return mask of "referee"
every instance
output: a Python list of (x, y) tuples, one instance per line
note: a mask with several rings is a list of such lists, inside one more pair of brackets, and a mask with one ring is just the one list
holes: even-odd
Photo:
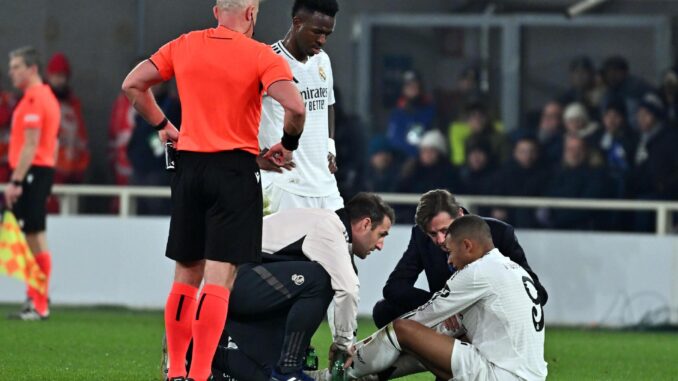
[[(305, 108), (287, 63), (268, 46), (252, 40), (259, 0), (217, 0), (213, 10), (219, 25), (215, 28), (190, 32), (162, 46), (156, 53), (133, 69), (121, 87), (138, 112), (157, 129), (161, 140), (175, 142), (178, 150), (177, 169), (172, 186), (172, 211), (166, 256), (176, 261), (174, 282), (165, 306), (165, 322), (170, 366), (168, 380), (184, 380), (205, 381), (210, 377), (212, 360), (226, 320), (229, 298), (238, 264), (260, 261), (263, 205), (257, 157), (259, 153), (258, 134), (262, 96), (265, 92), (282, 104), (285, 111), (284, 132), (281, 142), (270, 148), (265, 157), (278, 166), (289, 165), (303, 129), (305, 118)], [(176, 78), (182, 109), (182, 123), (180, 132), (169, 122), (156, 103), (149, 88), (172, 77)], [(192, 365), (186, 379), (185, 358), (191, 338), (193, 342)], [(198, 289), (204, 279), (204, 285), (198, 297)]]

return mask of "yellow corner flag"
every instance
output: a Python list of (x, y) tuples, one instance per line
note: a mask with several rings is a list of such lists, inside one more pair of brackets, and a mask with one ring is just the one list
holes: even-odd
[(29, 248), (25, 238), (13, 213), (9, 211), (5, 211), (3, 215), (2, 222), (0, 228), (0, 274), (5, 274), (23, 281), (29, 286), (34, 288), (44, 295), (46, 291), (46, 276), (41, 270)]

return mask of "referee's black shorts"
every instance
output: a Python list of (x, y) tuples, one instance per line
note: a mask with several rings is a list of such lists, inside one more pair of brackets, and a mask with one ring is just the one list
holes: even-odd
[(12, 209), (23, 232), (28, 234), (41, 232), (46, 230), (47, 200), (51, 192), (55, 172), (53, 167), (32, 166), (29, 169), (22, 183), (22, 193)]
[(260, 262), (263, 209), (263, 203), (259, 168), (256, 162), (256, 156), (248, 152), (236, 150), (211, 153), (181, 151), (178, 155), (176, 172), (172, 184), (172, 211), (166, 256), (178, 262), (190, 262), (204, 259), (235, 264), (251, 262)]

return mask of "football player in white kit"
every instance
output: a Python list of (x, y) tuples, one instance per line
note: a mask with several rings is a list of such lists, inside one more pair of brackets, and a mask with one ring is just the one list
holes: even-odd
[[(295, 168), (291, 170), (271, 168), (262, 172), (262, 185), (265, 199), (269, 202), (267, 211), (271, 213), (289, 208), (319, 208), (337, 210), (343, 207), (344, 203), (339, 193), (336, 180), (333, 174), (336, 170), (336, 151), (334, 145), (334, 98), (332, 69), (329, 57), (322, 49), (329, 35), (333, 32), (338, 5), (336, 0), (295, 0), (292, 12), (292, 25), (284, 39), (272, 45), (274, 51), (286, 59), (293, 73), (295, 82), (305, 102), (307, 115), (305, 129), (294, 157)], [(260, 148), (264, 150), (279, 142), (282, 135), (284, 111), (281, 105), (271, 97), (265, 95), (263, 99), (259, 138)]]
[(351, 378), (357, 378), (386, 371), (402, 357), (414, 356), (427, 369), (440, 378), (458, 380), (545, 380), (548, 366), (544, 360), (544, 316), (533, 281), (525, 270), (500, 253), (493, 245), (489, 227), (480, 217), (469, 215), (456, 219), (448, 229), (446, 244), (449, 251), (449, 263), (459, 269), (449, 279), (446, 286), (426, 304), (394, 321), (354, 347), (351, 367), (346, 370)]

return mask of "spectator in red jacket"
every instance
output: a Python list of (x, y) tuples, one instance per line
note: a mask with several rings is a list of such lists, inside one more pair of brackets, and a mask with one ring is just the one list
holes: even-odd
[(9, 142), (12, 114), (17, 102), (14, 94), (9, 91), (4, 91), (0, 87), (0, 183), (6, 183), (9, 179), (10, 173), (11, 173), (8, 160), (8, 156)]
[(59, 142), (58, 157), (56, 166), (55, 183), (77, 184), (82, 183), (90, 160), (90, 153), (88, 147), (88, 139), (81, 108), (80, 100), (74, 94), (70, 86), (71, 68), (68, 60), (63, 53), (55, 53), (48, 62), (46, 79), (56, 97), (59, 101), (61, 109), (61, 120), (59, 132)]

